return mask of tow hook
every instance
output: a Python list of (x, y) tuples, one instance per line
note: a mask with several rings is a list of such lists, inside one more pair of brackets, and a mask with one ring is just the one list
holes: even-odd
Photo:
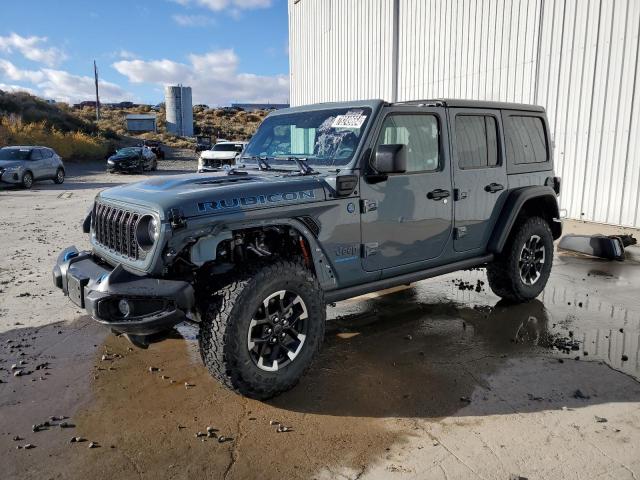
[(183, 228), (186, 226), (186, 222), (183, 211), (178, 208), (172, 208), (169, 213), (169, 218), (171, 226), (175, 230)]

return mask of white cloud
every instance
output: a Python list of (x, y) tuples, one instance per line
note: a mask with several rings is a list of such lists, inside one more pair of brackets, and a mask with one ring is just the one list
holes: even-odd
[(214, 20), (212, 18), (205, 15), (191, 15), (177, 14), (172, 16), (174, 22), (180, 26), (185, 27), (201, 27), (208, 26), (214, 24)]
[(265, 76), (238, 72), (238, 58), (233, 50), (220, 50), (202, 54), (189, 54), (189, 63), (176, 62), (168, 59), (146, 61), (140, 60), (120, 61), (113, 64), (114, 68), (134, 83), (147, 83), (161, 85), (182, 83), (193, 88), (193, 103), (204, 103), (212, 105), (227, 105), (232, 102), (269, 102), (278, 103), (288, 101), (289, 85), (288, 75)]
[[(38, 70), (24, 70), (17, 67), (6, 59), (0, 59), (0, 80), (27, 82), (33, 85), (33, 88), (10, 84), (14, 90), (21, 89), (41, 96), (71, 103), (93, 98), (95, 94), (94, 77), (71, 74), (66, 71), (46, 68)], [(108, 81), (99, 81), (101, 101), (107, 102), (124, 100), (132, 96), (118, 85)]]
[[(62, 99), (64, 101), (72, 103), (93, 98), (95, 94), (95, 86), (93, 77), (76, 75), (62, 70), (44, 69), (45, 80), (38, 83), (38, 88), (46, 98)], [(103, 102), (109, 102), (120, 101), (131, 98), (131, 94), (128, 93), (118, 85), (114, 83), (105, 81), (99, 81), (100, 100)]]
[(26, 70), (18, 68), (11, 62), (4, 59), (0, 59), (0, 76), (12, 81), (27, 81), (31, 83), (36, 83), (41, 81), (45, 78), (43, 72), (39, 70)]
[(26, 92), (35, 95), (36, 93), (33, 89), (26, 87), (23, 86), (10, 84), (0, 83), (0, 90), (7, 92)]
[(113, 54), (114, 57), (118, 57), (124, 59), (133, 59), (138, 58), (136, 54), (130, 51), (123, 49), (121, 49)]
[(51, 67), (59, 64), (67, 58), (66, 54), (58, 48), (44, 46), (48, 41), (46, 37), (31, 36), (29, 37), (23, 37), (15, 33), (5, 36), (0, 36), (0, 50), (10, 54), (17, 50), (20, 53), (26, 58), (33, 61), (44, 64)]
[(174, 2), (184, 6), (188, 6), (193, 5), (202, 7), (216, 12), (226, 10), (228, 9), (232, 11), (237, 10), (246, 10), (264, 8), (269, 8), (272, 4), (272, 0), (173, 0)]

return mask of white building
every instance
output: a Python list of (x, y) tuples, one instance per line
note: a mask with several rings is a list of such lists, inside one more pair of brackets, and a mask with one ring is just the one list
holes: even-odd
[(437, 98), (483, 99), (539, 104), (547, 109), (555, 145), (556, 171), (563, 180), (561, 206), (570, 218), (621, 225), (640, 227), (640, 0), (289, 0), (291, 97), (292, 105), (353, 99), (380, 98), (390, 101)]

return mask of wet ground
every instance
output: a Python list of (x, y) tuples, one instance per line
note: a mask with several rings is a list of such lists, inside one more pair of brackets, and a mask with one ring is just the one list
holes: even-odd
[[(212, 380), (200, 362), (193, 326), (183, 325), (169, 339), (141, 351), (84, 318), (32, 328), (18, 326), (0, 335), (0, 445), (3, 478), (388, 478), (510, 478), (511, 474), (529, 478), (639, 478), (640, 470), (640, 265), (631, 262), (615, 263), (559, 255), (549, 285), (539, 300), (515, 306), (499, 301), (488, 289), (484, 272), (477, 270), (452, 274), (381, 295), (370, 295), (331, 306), (325, 344), (319, 359), (295, 389), (271, 401), (257, 402), (229, 393)], [(274, 421), (292, 429), (278, 434)], [(72, 436), (84, 441), (70, 443)]]

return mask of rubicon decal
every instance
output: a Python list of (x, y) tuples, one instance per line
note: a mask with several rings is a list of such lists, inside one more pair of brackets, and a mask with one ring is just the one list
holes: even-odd
[(246, 207), (286, 202), (291, 202), (299, 200), (303, 201), (311, 199), (315, 199), (315, 194), (313, 190), (298, 191), (278, 193), (241, 197), (234, 197), (203, 202), (198, 203), (198, 210), (203, 213), (211, 212), (230, 209), (238, 209)]

